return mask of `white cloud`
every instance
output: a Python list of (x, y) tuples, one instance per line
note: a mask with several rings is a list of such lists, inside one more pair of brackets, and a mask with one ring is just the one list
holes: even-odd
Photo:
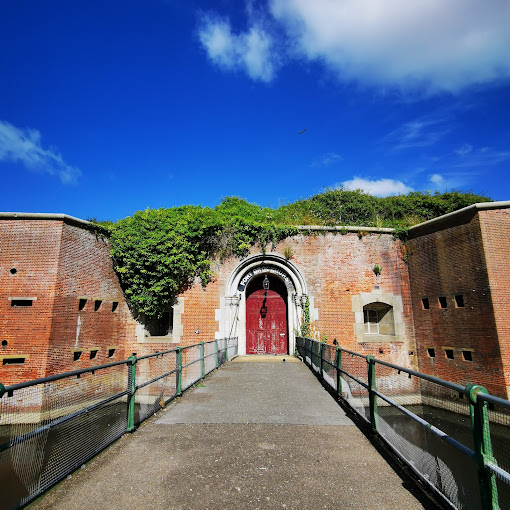
[(41, 145), (41, 136), (39, 131), (32, 129), (19, 129), (9, 123), (4, 121), (0, 121), (0, 161), (20, 162), (30, 170), (56, 176), (65, 184), (70, 184), (75, 182), (81, 174), (80, 170), (67, 164), (59, 153), (53, 149), (44, 149)]
[(377, 180), (369, 180), (357, 177), (354, 178), (354, 179), (342, 182), (342, 187), (347, 190), (355, 190), (360, 189), (372, 195), (380, 197), (384, 197), (392, 195), (406, 194), (414, 190), (402, 182), (397, 180), (384, 178)]
[(429, 177), (429, 181), (439, 186), (443, 186), (445, 181), (444, 177), (439, 174), (433, 174)]
[(198, 33), (201, 43), (211, 60), (222, 69), (229, 70), (240, 70), (246, 72), (251, 79), (270, 82), (273, 78), (279, 65), (279, 60), (275, 51), (273, 37), (258, 23), (254, 23), (245, 33), (233, 34), (229, 19), (221, 19), (207, 16), (202, 19), (201, 26)]
[(473, 180), (475, 176), (472, 172), (453, 172), (449, 171), (441, 174), (437, 173), (431, 174), (428, 178), (429, 183), (433, 184), (433, 189), (442, 192), (449, 190), (458, 190), (465, 189)]
[(271, 14), (284, 26), (296, 56), (304, 56), (308, 59), (322, 62), (335, 71), (342, 80), (353, 80), (379, 85), (405, 88), (420, 86), (432, 91), (443, 90), (455, 92), (469, 85), (510, 78), (510, 59), (507, 54), (510, 43), (510, 2), (506, 0), (413, 0), (292, 0), (269, 0)]

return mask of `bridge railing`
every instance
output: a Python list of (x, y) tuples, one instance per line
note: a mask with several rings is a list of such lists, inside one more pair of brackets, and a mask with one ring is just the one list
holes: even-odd
[(173, 399), (237, 353), (237, 338), (226, 338), (168, 350), (140, 357), (132, 356), (125, 360), (8, 386), (0, 386), (0, 510), (17, 508), (27, 503), (83, 464), (126, 432), (132, 431), (144, 420), (162, 408)]
[(450, 506), (460, 509), (510, 509), (510, 402), (488, 394), (484, 388), (476, 385), (462, 386), (403, 367), (345, 349), (306, 338), (298, 337), (297, 350), (305, 362), (395, 453), (398, 457), (408, 465), (431, 490)]

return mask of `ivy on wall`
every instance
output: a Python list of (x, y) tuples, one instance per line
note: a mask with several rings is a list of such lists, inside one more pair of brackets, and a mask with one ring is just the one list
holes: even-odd
[[(148, 209), (116, 222), (97, 222), (110, 230), (113, 260), (127, 299), (135, 313), (143, 313), (149, 317), (161, 315), (175, 300), (176, 296), (187, 288), (198, 278), (206, 286), (212, 278), (211, 261), (232, 256), (245, 257), (252, 246), (259, 245), (263, 253), (270, 244), (272, 250), (281, 240), (299, 233), (295, 225), (341, 225), (388, 226), (396, 228), (396, 237), (404, 237), (409, 226), (478, 202), (490, 201), (488, 197), (454, 191), (441, 194), (413, 192), (406, 195), (378, 198), (358, 190), (354, 191), (335, 189), (274, 209), (261, 207), (236, 197), (227, 197), (214, 209), (197, 206), (186, 206), (164, 209)], [(308, 307), (308, 318), (303, 327), (310, 326)]]

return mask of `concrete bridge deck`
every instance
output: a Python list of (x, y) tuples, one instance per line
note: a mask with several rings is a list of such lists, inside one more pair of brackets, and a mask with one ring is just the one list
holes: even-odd
[(321, 385), (304, 364), (278, 358), (256, 360), (252, 356), (249, 363), (243, 363), (243, 358), (227, 363), (143, 425), (133, 434), (125, 436), (67, 479), (30, 505), (30, 509), (204, 509), (408, 509), (435, 508), (426, 498), (417, 499), (400, 478)]

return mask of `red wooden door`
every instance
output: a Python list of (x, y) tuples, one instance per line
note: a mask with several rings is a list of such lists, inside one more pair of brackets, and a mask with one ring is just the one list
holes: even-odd
[[(247, 298), (246, 307), (247, 340), (246, 349), (247, 354), (287, 354), (287, 328), (286, 305), (284, 299), (276, 292), (272, 290), (265, 291), (261, 289), (254, 292)], [(263, 307), (267, 309), (265, 313)]]

